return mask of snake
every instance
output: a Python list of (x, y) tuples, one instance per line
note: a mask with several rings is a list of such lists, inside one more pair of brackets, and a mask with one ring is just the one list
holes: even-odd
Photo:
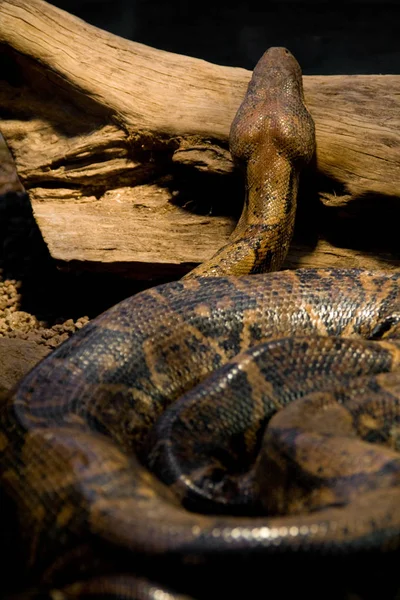
[[(292, 54), (284, 48), (269, 48), (257, 64), (230, 131), (230, 147), (235, 163), (244, 170), (245, 194), (242, 216), (228, 241), (215, 255), (179, 280), (150, 288), (117, 304), (87, 324), (30, 371), (7, 397), (0, 412), (0, 483), (14, 511), (23, 557), (24, 580), (51, 599), (82, 598), (173, 599), (222, 597), (207, 574), (226, 564), (229, 577), (250, 568), (250, 560), (262, 566), (277, 557), (346, 556), (377, 552), (387, 556), (400, 549), (400, 273), (394, 272), (326, 268), (280, 271), (293, 235), (299, 175), (315, 154), (315, 127), (304, 100), (301, 69)], [(202, 573), (194, 590), (182, 585), (184, 571)], [(242, 598), (243, 589), (234, 588), (223, 597)]]

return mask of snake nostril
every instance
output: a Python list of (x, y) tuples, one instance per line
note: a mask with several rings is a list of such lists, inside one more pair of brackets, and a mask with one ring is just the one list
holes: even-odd
[(370, 340), (378, 340), (382, 338), (395, 326), (400, 323), (400, 315), (391, 315), (387, 317), (376, 325), (368, 338)]

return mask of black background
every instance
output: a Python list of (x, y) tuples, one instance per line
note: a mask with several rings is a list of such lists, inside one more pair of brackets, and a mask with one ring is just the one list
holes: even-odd
[(294, 1), (277, 0), (237, 2), (230, 0), (181, 0), (53, 0), (53, 4), (70, 12), (97, 26), (122, 36), (157, 48), (198, 57), (217, 63), (251, 69), (268, 46), (280, 45), (288, 47), (301, 64), (304, 74), (379, 73), (400, 73), (400, 0), (383, 1), (375, 0), (349, 0), (337, 3), (330, 0)]

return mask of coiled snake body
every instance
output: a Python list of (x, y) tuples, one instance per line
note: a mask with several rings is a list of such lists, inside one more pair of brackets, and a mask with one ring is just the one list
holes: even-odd
[[(153, 288), (114, 306), (57, 349), (22, 380), (1, 412), (0, 449), (1, 484), (16, 506), (30, 568), (42, 585), (68, 586), (57, 597), (179, 598), (155, 595), (155, 587), (134, 577), (144, 559), (170, 556), (183, 561), (222, 556), (235, 560), (251, 555), (273, 555), (279, 551), (336, 553), (357, 550), (392, 550), (400, 546), (399, 364), (400, 310), (400, 274), (328, 269), (260, 274), (280, 267), (292, 236), (299, 171), (314, 154), (314, 127), (303, 101), (300, 68), (287, 50), (270, 48), (257, 65), (246, 96), (231, 128), (231, 150), (246, 170), (246, 197), (242, 216), (227, 246), (181, 281)], [(125, 557), (123, 575), (118, 575), (113, 555), (118, 552)]]

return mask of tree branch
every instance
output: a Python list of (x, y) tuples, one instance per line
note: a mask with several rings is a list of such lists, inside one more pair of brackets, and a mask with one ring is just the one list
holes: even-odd
[[(226, 239), (233, 227), (241, 197), (228, 150), (229, 126), (245, 92), (251, 73), (243, 69), (219, 66), (197, 59), (156, 50), (97, 29), (41, 0), (0, 0), (1, 80), (0, 105), (3, 118), (0, 127), (16, 161), (19, 175), (31, 198), (34, 214), (54, 259), (107, 268), (137, 269), (140, 276), (184, 270), (210, 256)], [(388, 220), (399, 217), (400, 161), (400, 76), (374, 75), (366, 76), (309, 76), (304, 78), (306, 100), (317, 126), (317, 161), (305, 176), (296, 240), (286, 266), (321, 265), (398, 267), (400, 263), (396, 242), (389, 244)], [(380, 220), (385, 230), (381, 240), (376, 233)], [(347, 234), (338, 237), (332, 226), (344, 229)]]

